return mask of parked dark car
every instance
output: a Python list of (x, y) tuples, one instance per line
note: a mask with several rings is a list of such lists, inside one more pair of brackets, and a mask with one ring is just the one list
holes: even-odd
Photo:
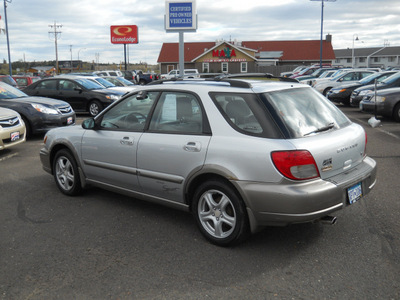
[(21, 116), (25, 124), (26, 130), (26, 136), (28, 137), (33, 134), (45, 133), (49, 130), (57, 127), (68, 126), (74, 124), (76, 116), (71, 106), (67, 103), (63, 101), (40, 97), (31, 97), (20, 90), (2, 82), (0, 82), (0, 107), (8, 108), (18, 112)]
[[(351, 95), (350, 100), (350, 105), (356, 107), (358, 107), (361, 100), (367, 100), (372, 97), (374, 93), (373, 92), (375, 88), (375, 84), (371, 84), (369, 85), (363, 86), (354, 90)], [(378, 90), (396, 87), (400, 87), (400, 72), (397, 71), (396, 73), (382, 81), (378, 84), (376, 85), (376, 89)]]
[(400, 122), (400, 88), (390, 88), (388, 89), (384, 89), (377, 91), (376, 96), (374, 92), (372, 97), (361, 101), (359, 105), (360, 109), (365, 112), (376, 113), (377, 115), (389, 117), (393, 118), (395, 121)]
[(95, 116), (106, 107), (115, 101), (121, 98), (127, 91), (117, 91), (108, 89), (95, 82), (83, 77), (78, 79), (75, 79), (70, 76), (58, 76), (51, 78), (43, 79), (27, 87), (23, 91), (29, 95), (53, 98), (63, 100), (69, 103), (76, 112), (89, 112), (91, 116)]
[(333, 102), (339, 103), (343, 103), (345, 105), (350, 105), (350, 98), (353, 91), (358, 88), (368, 85), (373, 84), (376, 79), (378, 83), (384, 80), (397, 72), (398, 71), (389, 71), (385, 72), (381, 72), (372, 74), (366, 77), (361, 80), (356, 82), (346, 83), (339, 86), (331, 89), (327, 94), (327, 98)]

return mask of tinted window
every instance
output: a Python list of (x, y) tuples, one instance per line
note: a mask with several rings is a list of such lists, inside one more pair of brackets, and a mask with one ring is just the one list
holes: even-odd
[(57, 81), (55, 80), (43, 80), (45, 81), (38, 82), (38, 83), (35, 88), (35, 89), (39, 89), (56, 90), (57, 88)]
[(281, 119), (292, 137), (296, 138), (306, 136), (317, 130), (333, 124), (335, 128), (340, 128), (350, 124), (349, 120), (339, 109), (320, 94), (312, 89), (306, 88), (296, 88), (294, 89), (284, 90), (262, 94), (267, 107), (271, 104), (277, 117)]

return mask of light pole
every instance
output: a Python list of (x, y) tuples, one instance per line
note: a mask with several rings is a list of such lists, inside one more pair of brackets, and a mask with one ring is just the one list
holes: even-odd
[(355, 49), (354, 46), (354, 42), (359, 40), (359, 39), (357, 34), (353, 34), (353, 38), (352, 53), (352, 68), (356, 67), (355, 66), (355, 57), (354, 53)]
[(324, 2), (336, 2), (336, 0), (309, 0), (312, 1), (321, 1), (321, 25), (320, 42), (320, 68), (322, 68), (323, 46), (323, 18)]
[(8, 29), (7, 12), (6, 8), (7, 6), (7, 2), (10, 3), (13, 1), (11, 0), (4, 0), (4, 6), (5, 22), (5, 26), (7, 41), (8, 54), (9, 68), (9, 72), (11, 77), (12, 75), (12, 71), (11, 60), (10, 53), (9, 36)]
[(87, 48), (82, 48), (78, 50), (78, 64), (81, 68), (82, 66), (82, 64), (80, 64), (79, 55), (80, 51), (85, 49)]

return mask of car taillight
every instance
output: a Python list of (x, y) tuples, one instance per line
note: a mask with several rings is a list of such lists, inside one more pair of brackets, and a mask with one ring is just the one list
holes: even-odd
[(150, 79), (153, 79), (153, 77), (154, 76), (150, 75)]
[(315, 161), (313, 157), (309, 151), (305, 150), (296, 150), (294, 151), (276, 151), (271, 153), (272, 160), (275, 166), (281, 174), (290, 179), (297, 180), (305, 180), (320, 177), (319, 171)]

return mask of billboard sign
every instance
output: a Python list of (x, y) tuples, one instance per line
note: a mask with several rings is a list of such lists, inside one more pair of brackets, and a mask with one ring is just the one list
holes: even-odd
[(115, 26), (110, 26), (111, 38), (111, 43), (116, 44), (137, 44), (138, 42), (138, 27), (135, 25), (113, 25)]
[(172, 32), (175, 31), (197, 31), (197, 19), (196, 4), (195, 0), (182, 1), (172, 0), (166, 0), (165, 26), (166, 31)]

